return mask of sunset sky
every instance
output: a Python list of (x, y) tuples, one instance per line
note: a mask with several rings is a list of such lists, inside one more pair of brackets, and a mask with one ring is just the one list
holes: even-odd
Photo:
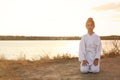
[(97, 34), (101, 36), (108, 35), (120, 35), (120, 0), (0, 0), (0, 35), (10, 35), (37, 36), (81, 36), (85, 34), (87, 32), (85, 27), (85, 23), (88, 17), (93, 17), (96, 26), (94, 30), (96, 34)]

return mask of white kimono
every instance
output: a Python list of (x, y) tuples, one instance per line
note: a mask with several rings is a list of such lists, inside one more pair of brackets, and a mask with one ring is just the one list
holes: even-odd
[(98, 58), (100, 62), (101, 47), (101, 41), (99, 36), (94, 33), (91, 35), (87, 34), (83, 36), (80, 42), (79, 49), (79, 61), (86, 60), (87, 60), (89, 64), (87, 65), (92, 65), (94, 61), (95, 58)]

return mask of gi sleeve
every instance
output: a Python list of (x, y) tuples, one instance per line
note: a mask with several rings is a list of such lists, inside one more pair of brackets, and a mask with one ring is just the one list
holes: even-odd
[(79, 46), (79, 61), (86, 60), (85, 56), (86, 52), (85, 47), (85, 40), (84, 35), (81, 39)]
[(97, 45), (95, 58), (96, 58), (100, 59), (101, 51), (102, 47), (100, 38), (99, 36), (97, 42), (98, 44)]

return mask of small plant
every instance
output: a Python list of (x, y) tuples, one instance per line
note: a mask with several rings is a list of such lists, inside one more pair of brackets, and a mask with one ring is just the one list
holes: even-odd
[(43, 56), (41, 56), (40, 59), (40, 61), (47, 62), (51, 60), (49, 56), (47, 55)]
[(23, 61), (26, 60), (26, 55), (21, 53), (18, 59), (19, 61)]
[(66, 53), (67, 54), (60, 55), (58, 54), (57, 56), (53, 57), (53, 60), (57, 60), (66, 59), (71, 59), (72, 57), (70, 54)]
[(4, 55), (2, 53), (0, 56), (0, 60), (5, 60), (6, 59)]
[(118, 56), (120, 55), (120, 42), (115, 36), (114, 39), (112, 43), (113, 47), (110, 51), (107, 51), (103, 50), (103, 55), (107, 57), (111, 57)]

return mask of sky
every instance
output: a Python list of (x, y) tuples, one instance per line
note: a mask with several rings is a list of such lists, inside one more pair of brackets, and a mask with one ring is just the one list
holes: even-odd
[(94, 19), (95, 23), (95, 27), (94, 32), (99, 35), (101, 36), (112, 35), (120, 35), (120, 0), (0, 0), (0, 35), (12, 35), (17, 36), (15, 35), (22, 36), (81, 36), (87, 33), (87, 31), (85, 25), (86, 21), (88, 17), (92, 17)]

